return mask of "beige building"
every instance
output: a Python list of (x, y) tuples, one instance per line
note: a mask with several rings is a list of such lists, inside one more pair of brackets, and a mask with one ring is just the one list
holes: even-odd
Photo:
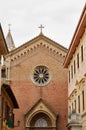
[(86, 3), (81, 16), (76, 29), (70, 45), (68, 53), (65, 60), (64, 66), (69, 69), (68, 78), (68, 106), (69, 114), (75, 110), (76, 110), (76, 113), (80, 113), (81, 114), (82, 122), (82, 130), (86, 130)]
[[(14, 120), (14, 114), (13, 110), (19, 108), (17, 101), (13, 92), (9, 84), (9, 80), (7, 78), (7, 74), (8, 68), (6, 67), (5, 60), (4, 61), (5, 56), (9, 53), (6, 43), (3, 32), (1, 25), (0, 26), (0, 130), (10, 130), (14, 128), (15, 127)], [(18, 122), (15, 123), (18, 123), (16, 126), (20, 125), (19, 124), (19, 120)]]

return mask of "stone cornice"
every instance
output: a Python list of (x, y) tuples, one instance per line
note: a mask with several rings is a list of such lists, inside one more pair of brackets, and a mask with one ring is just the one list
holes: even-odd
[[(22, 58), (22, 60), (28, 57), (30, 57), (36, 54), (40, 51), (47, 54), (52, 57), (54, 58), (62, 64), (63, 64), (66, 54), (67, 53), (57, 47), (57, 45), (55, 46), (52, 45), (54, 44), (49, 44), (51, 43), (45, 40), (40, 38), (39, 40), (37, 39), (36, 38), (37, 41), (29, 43), (28, 43), (22, 47), (20, 48), (18, 49), (20, 50), (15, 51), (15, 50), (11, 52), (10, 53), (10, 54), (6, 56), (6, 58), (10, 57), (11, 59), (11, 63), (13, 64), (19, 62)], [(16, 53), (13, 53), (14, 52)]]
[[(25, 50), (24, 49), (29, 47), (35, 43), (41, 40), (43, 40), (49, 44), (49, 45), (59, 49), (60, 50), (66, 54), (68, 50), (64, 47), (54, 41), (43, 35), (38, 35), (38, 36), (29, 41), (25, 43), (19, 47), (10, 52), (9, 55), (6, 56), (13, 55), (21, 51), (21, 50)], [(39, 44), (38, 45), (39, 47)]]
[(66, 57), (64, 65), (64, 67), (68, 67), (68, 65), (69, 65), (72, 58), (73, 58), (73, 54), (75, 53), (77, 47), (80, 43), (80, 40), (84, 33), (86, 28), (86, 2), (83, 10), (79, 21), (77, 26), (73, 37), (70, 45), (69, 50)]
[(80, 90), (83, 89), (85, 82), (86, 78), (84, 77), (83, 77), (79, 80), (77, 80), (75, 86), (76, 84), (76, 88)]
[(73, 99), (71, 98), (74, 98), (75, 97), (77, 93), (77, 89), (75, 88), (72, 92), (68, 98), (69, 101)]
[(65, 57), (66, 56), (63, 56), (54, 50), (53, 51), (50, 47), (50, 49), (45, 47), (46, 46), (42, 47), (44, 46), (39, 46), (39, 48), (34, 48), (33, 50), (33, 48), (29, 50), (25, 51), (20, 52), (22, 53), (16, 54), (16, 55), (11, 57), (11, 65), (12, 67), (17, 65), (23, 62), (29, 58), (31, 58), (33, 56), (38, 54), (39, 53), (43, 53), (53, 58), (61, 64), (63, 64)]
[(85, 76), (83, 77), (79, 80), (80, 81), (76, 80), (75, 88), (72, 92), (68, 98), (69, 101), (73, 99), (79, 92), (80, 90), (81, 92), (84, 88), (85, 80), (86, 80)]
[(86, 116), (86, 111), (84, 112), (83, 112), (81, 116), (83, 117)]

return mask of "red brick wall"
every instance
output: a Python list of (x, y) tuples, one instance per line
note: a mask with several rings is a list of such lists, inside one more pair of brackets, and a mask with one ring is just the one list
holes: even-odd
[[(67, 85), (67, 70), (63, 68), (62, 63), (61, 64), (58, 60), (58, 57), (57, 59), (51, 56), (47, 55), (44, 53), (40, 51), (39, 52), (32, 56), (28, 58), (19, 64), (11, 68), (11, 85), (13, 92), (14, 92), (20, 107), (18, 110), (15, 110), (15, 121), (16, 123), (18, 119), (19, 121), (20, 119), (21, 123), (19, 128), (14, 128), (17, 130), (24, 130), (24, 115), (34, 104), (35, 103), (42, 97), (53, 109), (59, 113), (59, 116), (57, 120), (57, 129), (60, 130), (66, 130), (67, 120), (68, 115), (67, 114), (67, 98), (68, 94)], [(31, 75), (33, 71), (33, 69), (38, 65), (44, 65), (48, 67), (51, 74), (51, 79), (49, 83), (46, 86), (42, 87), (40, 92), (40, 87), (36, 86), (32, 81), (31, 79)]]

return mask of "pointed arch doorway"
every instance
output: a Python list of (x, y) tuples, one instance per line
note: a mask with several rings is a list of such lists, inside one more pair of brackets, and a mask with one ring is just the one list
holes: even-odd
[(43, 130), (44, 129), (49, 130), (54, 127), (52, 127), (52, 122), (49, 116), (42, 112), (40, 112), (36, 114), (32, 119), (30, 123), (30, 130)]
[(56, 122), (58, 114), (54, 111), (53, 110), (44, 100), (40, 99), (29, 111), (25, 114), (25, 118), (26, 122), (25, 124), (26, 130), (56, 130)]

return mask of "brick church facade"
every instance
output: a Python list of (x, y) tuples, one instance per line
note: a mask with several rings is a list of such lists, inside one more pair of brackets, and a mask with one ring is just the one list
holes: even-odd
[(67, 53), (67, 49), (45, 36), (42, 33), (30, 41), (11, 51), (6, 57), (6, 66), (8, 69), (7, 74), (9, 83), (13, 92), (14, 92), (19, 105), (19, 109), (14, 111), (15, 115), (15, 121), (20, 120), (20, 126), (17, 128), (13, 128), (16, 130), (39, 130), (37, 129), (44, 130), (42, 129), (51, 130), (67, 130), (66, 125), (67, 125), (68, 115), (68, 108), (67, 99), (68, 97), (67, 92), (68, 94), (67, 85), (67, 71), (68, 70), (63, 67), (64, 60)]

